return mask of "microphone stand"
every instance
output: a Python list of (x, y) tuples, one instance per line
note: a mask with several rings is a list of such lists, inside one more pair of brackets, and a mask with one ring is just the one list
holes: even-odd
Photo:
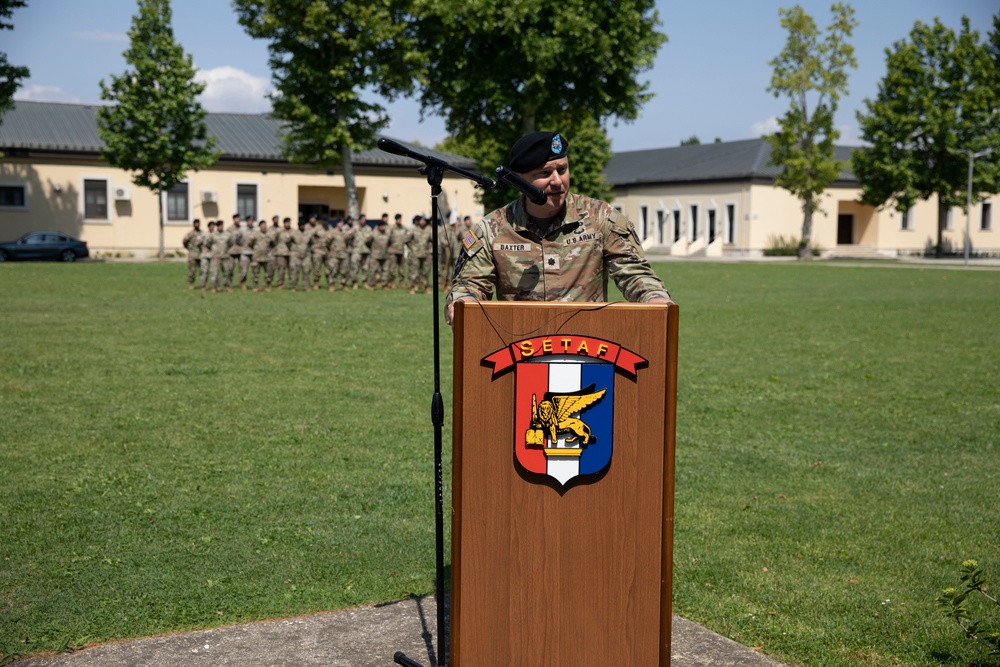
[[(438, 198), (442, 192), (441, 184), (446, 170), (472, 180), (478, 188), (493, 189), (499, 186), (495, 181), (454, 166), (438, 158), (418, 153), (399, 143), (385, 138), (379, 138), (377, 144), (380, 150), (413, 159), (424, 164), (418, 171), (426, 177), (431, 189), (432, 211), (432, 283), (434, 287), (432, 300), (433, 316), (433, 392), (431, 408), (431, 416), (434, 429), (436, 564), (436, 589), (438, 648), (437, 667), (445, 667), (445, 662), (448, 633), (445, 624), (444, 580), (444, 542), (443, 465), (442, 429), (444, 418), (444, 407), (440, 389), (439, 278), (438, 260), (439, 220)], [(400, 665), (421, 667), (398, 651), (393, 658)]]

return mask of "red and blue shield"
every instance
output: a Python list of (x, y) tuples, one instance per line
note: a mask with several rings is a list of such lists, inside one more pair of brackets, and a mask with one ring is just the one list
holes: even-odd
[(645, 363), (644, 359), (612, 342), (591, 337), (559, 335), (538, 337), (517, 342), (486, 357), (483, 362), (492, 366), (494, 377), (513, 366), (515, 371), (515, 408), (514, 447), (517, 461), (527, 471), (551, 477), (564, 486), (578, 476), (598, 475), (609, 466), (612, 458), (614, 427), (614, 390), (616, 370), (634, 378), (637, 366)]

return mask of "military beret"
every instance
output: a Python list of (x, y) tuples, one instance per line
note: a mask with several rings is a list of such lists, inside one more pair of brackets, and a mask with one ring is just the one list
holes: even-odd
[(544, 165), (546, 162), (566, 156), (568, 147), (568, 140), (557, 133), (549, 132), (534, 132), (521, 137), (511, 148), (509, 159), (509, 167), (513, 172), (525, 173)]

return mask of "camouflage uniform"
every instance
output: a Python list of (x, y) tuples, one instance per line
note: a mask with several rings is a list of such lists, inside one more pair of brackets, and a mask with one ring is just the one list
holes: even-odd
[(290, 278), (290, 260), (292, 240), (292, 230), (283, 227), (278, 229), (276, 233), (272, 232), (274, 239), (274, 262), (276, 273), (274, 285), (279, 289), (283, 289), (286, 277)]
[(412, 230), (408, 238), (408, 246), (410, 261), (409, 273), (411, 288), (411, 293), (421, 290), (429, 291), (428, 284), (433, 240), (431, 227), (427, 225), (423, 226), (416, 225)]
[(313, 227), (307, 226), (306, 231), (311, 232), (312, 236), (310, 246), (312, 269), (312, 280), (314, 285), (314, 289), (319, 289), (329, 243), (328, 239), (329, 229), (319, 226)]
[[(212, 237), (210, 245), (210, 282), (213, 288), (218, 291), (220, 287), (220, 271), (225, 274), (227, 265), (230, 256), (229, 252), (231, 244), (231, 232), (224, 230), (217, 231)], [(224, 278), (225, 286), (230, 287), (232, 282), (227, 278)]]
[(367, 273), (368, 269), (368, 261), (370, 252), (369, 245), (369, 239), (372, 232), (370, 227), (366, 224), (357, 223), (352, 232), (352, 242), (351, 271), (350, 282), (354, 284), (355, 290), (363, 281), (359, 274)]
[(458, 262), (456, 278), (445, 303), (465, 298), (489, 300), (495, 292), (498, 300), (561, 301), (607, 301), (607, 282), (610, 275), (628, 301), (646, 301), (658, 297), (669, 298), (661, 280), (653, 272), (645, 258), (631, 222), (609, 204), (585, 196), (568, 193), (564, 217), (556, 222), (546, 235), (539, 235), (528, 221), (524, 196), (490, 214), (474, 227), (473, 234), (463, 245), (464, 251)]
[(249, 241), (254, 232), (249, 226), (243, 225), (234, 235), (234, 244), (239, 250), (239, 283), (245, 291), (247, 288), (247, 282), (250, 265), (252, 260), (253, 252), (249, 245)]
[(266, 277), (271, 274), (270, 265), (270, 259), (272, 255), (274, 237), (266, 231), (261, 231), (259, 228), (251, 234), (247, 244), (253, 253), (251, 262), (252, 284), (253, 291), (258, 291), (258, 277), (259, 273), (263, 273), (268, 290), (270, 287), (270, 280)]
[(397, 286), (401, 287), (405, 286), (405, 253), (408, 230), (401, 224), (392, 224), (389, 233), (389, 265), (391, 286)]
[(201, 260), (201, 253), (200, 249), (201, 243), (201, 231), (193, 229), (183, 237), (182, 244), (188, 254), (187, 258), (188, 278), (189, 288), (194, 289)]
[(326, 263), (328, 290), (334, 290), (334, 282), (339, 282), (340, 286), (345, 290), (349, 275), (349, 259), (350, 255), (348, 246), (350, 230), (346, 228), (332, 228), (328, 236), (329, 242)]
[(377, 284), (384, 288), (388, 285), (391, 276), (389, 263), (390, 255), (389, 251), (390, 235), (385, 225), (379, 225), (371, 235), (371, 253), (369, 264), (368, 286), (371, 287)]
[(209, 274), (211, 254), (210, 248), (214, 231), (213, 225), (213, 232), (201, 231), (198, 242), (200, 257), (200, 286), (203, 290), (207, 287)]
[(294, 290), (298, 289), (300, 277), (306, 291), (310, 291), (312, 287), (311, 282), (311, 259), (309, 245), (313, 235), (307, 228), (303, 230), (295, 230), (290, 233), (292, 238), (290, 262), (290, 289)]
[(234, 270), (239, 263), (240, 251), (240, 247), (237, 243), (237, 236), (243, 228), (238, 225), (227, 232), (230, 236), (227, 256), (223, 262), (225, 285), (229, 289), (232, 285)]

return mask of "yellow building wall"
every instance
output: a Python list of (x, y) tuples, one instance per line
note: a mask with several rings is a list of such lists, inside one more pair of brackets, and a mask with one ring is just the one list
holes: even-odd
[[(26, 186), (26, 207), (0, 209), (0, 241), (13, 240), (32, 230), (62, 231), (87, 242), (93, 254), (145, 257), (155, 255), (159, 246), (159, 208), (155, 194), (131, 183), (129, 175), (97, 159), (51, 158), (7, 158), (0, 161), (0, 184)], [(222, 165), (187, 176), (189, 212), (185, 219), (164, 224), (164, 249), (169, 252), (181, 249), (181, 241), (195, 218), (202, 219), (203, 229), (208, 220), (222, 219), (228, 226), (237, 208), (237, 185), (255, 184), (257, 193), (257, 217), (270, 220), (273, 214), (298, 220), (300, 204), (325, 204), (332, 210), (346, 210), (346, 193), (343, 177), (287, 165)], [(357, 170), (355, 177), (361, 211), (371, 218), (400, 213), (408, 224), (415, 214), (431, 215), (430, 185), (414, 170)], [(461, 215), (483, 216), (483, 210), (471, 181), (455, 176), (446, 176), (441, 186), (448, 201)], [(89, 220), (84, 217), (84, 181), (90, 179), (107, 181), (108, 220)], [(116, 200), (114, 190), (127, 187), (130, 197)], [(203, 193), (213, 193), (215, 202), (207, 202)]]
[[(802, 203), (789, 192), (769, 184), (703, 184), (617, 187), (614, 202), (640, 229), (641, 207), (646, 205), (650, 222), (643, 243), (647, 249), (662, 245), (656, 229), (656, 211), (664, 209), (668, 226), (671, 212), (675, 209), (681, 210), (682, 238), (671, 247), (657, 249), (675, 255), (692, 255), (703, 251), (708, 255), (759, 256), (780, 237), (797, 241), (801, 238), (803, 218)], [(861, 204), (861, 188), (829, 188), (821, 197), (819, 209), (812, 214), (812, 245), (826, 255), (838, 250), (838, 214), (853, 214), (853, 243), (846, 247), (859, 246), (889, 256), (931, 253), (937, 241), (937, 198), (917, 202), (911, 211), (910, 228), (902, 229), (900, 214), (891, 208), (877, 208)], [(982, 230), (982, 203), (974, 203), (970, 229), (971, 246), (974, 252), (1000, 254), (1000, 231), (998, 227), (1000, 197), (994, 196), (991, 200), (991, 229)], [(725, 224), (725, 204), (736, 205), (735, 234), (731, 240), (706, 246), (707, 209), (716, 207), (718, 224)], [(951, 211), (952, 226), (943, 233), (943, 244), (954, 253), (962, 251), (966, 220), (964, 209), (959, 207)], [(689, 237), (690, 207), (693, 203), (699, 207), (699, 236), (693, 240)]]

